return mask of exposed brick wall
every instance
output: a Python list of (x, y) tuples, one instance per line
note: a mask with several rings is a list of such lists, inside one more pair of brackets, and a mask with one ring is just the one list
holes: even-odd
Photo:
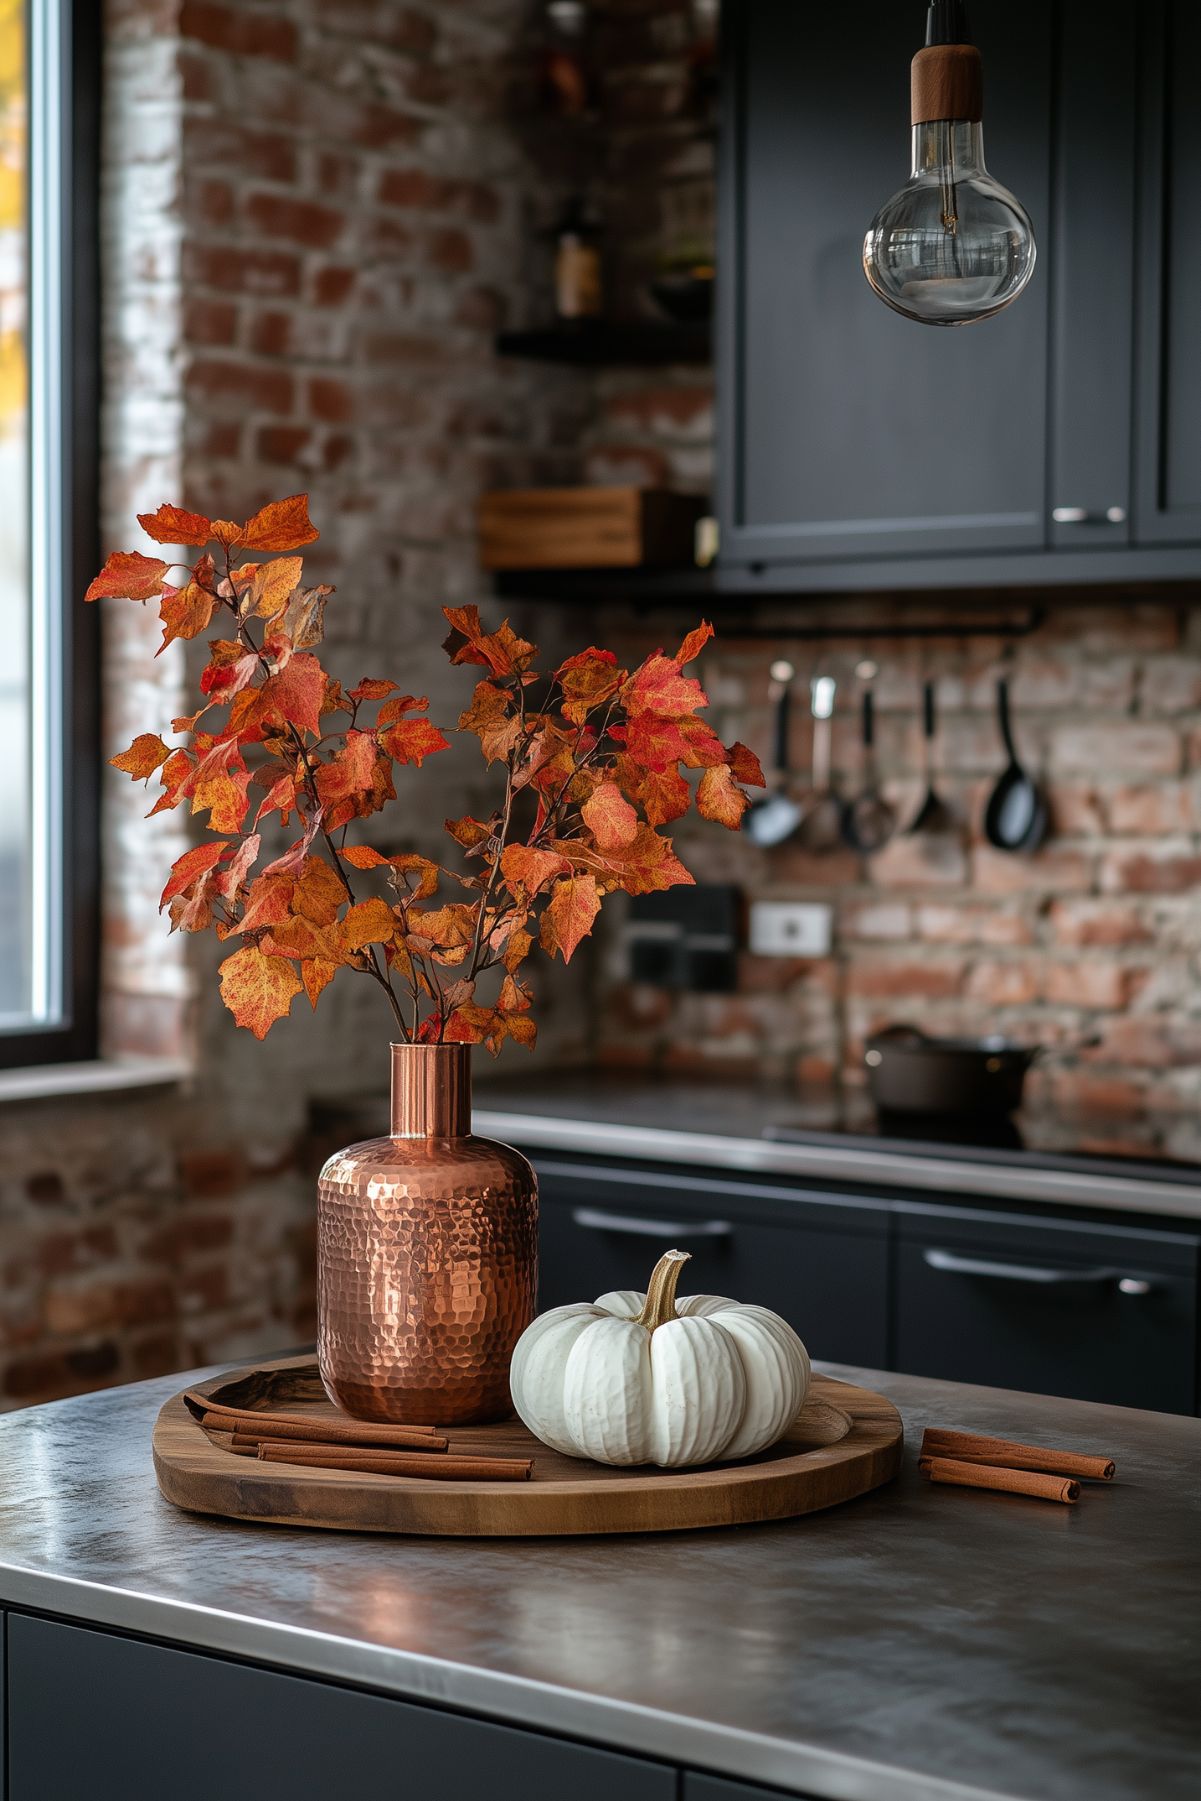
[[(490, 355), (493, 331), (527, 313), (525, 230), (541, 176), (511, 127), (510, 86), (526, 10), (523, 0), (336, 0), (108, 0), (106, 16), (104, 535), (106, 548), (137, 543), (134, 514), (167, 498), (239, 518), (270, 497), (307, 488), (322, 538), (307, 566), (338, 585), (328, 613), (330, 663), (338, 674), (387, 673), (431, 697), (434, 718), (453, 723), (468, 686), (442, 656), (440, 604), (479, 596), (472, 507), (483, 486), (566, 475), (591, 397), (586, 376), (499, 363)], [(216, 997), (216, 944), (168, 937), (156, 908), (165, 870), (186, 840), (189, 822), (173, 814), (146, 824), (144, 792), (114, 773), (105, 798), (105, 1037), (108, 1050), (192, 1057), (196, 1073), (187, 1087), (3, 1111), (0, 1197), (0, 1407), (296, 1342), (312, 1334), (312, 1181), (302, 1156), (309, 1097), (328, 1089), (381, 1088), (389, 1023), (369, 985), (340, 977), (313, 1018), (299, 1010), (261, 1045), (235, 1029)], [(159, 631), (141, 608), (105, 609), (105, 751), (179, 712), (184, 659), (153, 659)], [(406, 780), (389, 831), (428, 852), (439, 843), (442, 817), (485, 805), (484, 766), (466, 743)], [(579, 1052), (580, 977), (539, 980), (544, 1058)]]
[[(782, 649), (795, 661), (801, 698), (791, 752), (801, 788), (810, 764), (811, 730), (803, 705), (810, 675), (832, 673), (840, 683), (833, 756), (841, 790), (853, 794), (860, 779), (857, 666), (865, 656), (877, 662), (878, 748), (887, 793), (905, 823), (921, 799), (920, 685), (927, 674), (936, 680), (939, 709), (938, 789), (953, 809), (958, 829), (943, 840), (897, 835), (876, 857), (862, 858), (847, 848), (816, 856), (791, 843), (770, 851), (690, 825), (679, 837), (697, 877), (737, 882), (752, 899), (817, 899), (833, 906), (835, 939), (831, 957), (807, 963), (745, 957), (738, 995), (670, 998), (618, 982), (606, 992), (602, 1054), (624, 1064), (776, 1073), (813, 1089), (862, 1086), (862, 1043), (866, 1032), (899, 1019), (949, 1033), (995, 1030), (1058, 1048), (1030, 1080), (1031, 1102), (1087, 1116), (1094, 1136), (1119, 1148), (1129, 1134), (1122, 1115), (1139, 1115), (1139, 1131), (1187, 1158), (1201, 1153), (1201, 611), (1126, 597), (1054, 613), (1035, 637), (1007, 648), (995, 641), (934, 640), (925, 645), (851, 636), (820, 646), (739, 642), (735, 629), (706, 653), (700, 668), (723, 732), (767, 752), (770, 742), (767, 664)], [(1037, 856), (1007, 855), (988, 846), (980, 830), (984, 801), (1005, 764), (995, 720), (995, 680), (1009, 676), (1020, 755), (1048, 786), (1054, 833)], [(806, 621), (838, 622), (834, 605), (806, 611)], [(898, 616), (878, 602), (876, 619)]]

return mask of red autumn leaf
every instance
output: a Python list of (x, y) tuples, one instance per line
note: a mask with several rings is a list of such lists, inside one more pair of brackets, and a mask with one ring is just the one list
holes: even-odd
[(377, 755), (375, 740), (371, 733), (352, 730), (347, 732), (343, 748), (332, 759), (317, 770), (314, 778), (317, 794), (325, 810), (327, 830), (333, 831), (356, 815), (358, 797), (372, 789)]
[(677, 652), (674, 661), (680, 666), (687, 664), (700, 654), (704, 647), (715, 635), (713, 626), (708, 621), (702, 621), (700, 625), (686, 635)]
[(308, 516), (308, 496), (306, 492), (268, 504), (254, 514), (240, 530), (238, 541), (240, 548), (270, 552), (281, 552), (299, 549), (317, 539), (319, 535)]
[(469, 1002), (456, 1006), (447, 1018), (443, 1035), (444, 1042), (480, 1043), (488, 1036), (495, 1018), (494, 1010)]
[(154, 514), (137, 514), (139, 524), (148, 536), (160, 543), (188, 545), (198, 547), (204, 546), (213, 536), (212, 524), (207, 517), (164, 502)]
[(159, 597), (169, 565), (160, 559), (144, 556), (136, 552), (114, 552), (109, 555), (101, 572), (90, 584), (83, 599), (89, 602), (107, 598), (125, 598), (137, 601), (144, 601)]
[(310, 653), (298, 653), (291, 658), (285, 669), (267, 679), (257, 693), (257, 706), (250, 710), (255, 723), (284, 726), (293, 725), (303, 732), (319, 733), (321, 708), (325, 687), (325, 673), (318, 659)]
[(434, 1011), (421, 1024), (416, 1035), (415, 1042), (422, 1043), (436, 1043), (440, 1041), (443, 1022), (441, 1011)]
[(563, 696), (563, 713), (572, 723), (580, 724), (591, 709), (614, 696), (626, 678), (625, 672), (617, 667), (615, 653), (593, 647), (566, 660), (555, 674)]
[(196, 880), (210, 870), (228, 853), (229, 840), (222, 839), (208, 841), (187, 851), (176, 860), (160, 899), (159, 910), (163, 909), (173, 897), (184, 892)]
[(282, 957), (266, 954), (256, 946), (246, 946), (224, 961), (219, 968), (221, 994), (224, 1004), (233, 1015), (237, 1024), (250, 1030), (261, 1041), (275, 1022), (289, 1013), (293, 997), (301, 991), (302, 985), (292, 965)]
[(308, 855), (311, 846), (320, 828), (324, 816), (319, 808), (307, 821), (303, 838), (297, 841), (269, 865), (264, 873), (294, 873), (300, 869)]
[(172, 753), (157, 734), (139, 734), (126, 751), (109, 759), (110, 764), (135, 779), (147, 779), (168, 761)]
[(516, 899), (529, 901), (556, 877), (568, 873), (571, 866), (560, 853), (519, 844), (506, 846), (501, 856), (500, 862), (505, 884)]
[(708, 767), (725, 761), (725, 751), (710, 727), (703, 721), (689, 716), (673, 719), (655, 714), (645, 713), (630, 718), (628, 726), (614, 728), (610, 735), (624, 746), (630, 757), (647, 768), (662, 772), (682, 762), (689, 767)]
[(385, 901), (379, 898), (370, 898), (351, 907), (340, 924), (340, 941), (347, 952), (359, 951), (369, 944), (385, 944), (395, 935), (398, 924), (397, 917)]
[(320, 995), (336, 973), (338, 965), (334, 962), (319, 958), (306, 958), (300, 962), (300, 974), (304, 989), (311, 1006), (315, 1010)]
[(273, 812), (279, 811), (281, 824), (286, 826), (291, 812), (296, 809), (298, 785), (296, 778), (289, 773), (278, 777), (272, 784), (256, 812), (254, 823), (257, 827), (263, 818)]
[(159, 771), (160, 781), (164, 790), (146, 816), (151, 817), (160, 812), (174, 809), (183, 797), (182, 790), (192, 775), (195, 760), (185, 750), (179, 749), (172, 752)]
[(253, 679), (259, 667), (257, 655), (238, 640), (213, 640), (210, 644), (210, 660), (200, 677), (200, 689), (218, 703), (229, 701)]
[(732, 775), (737, 782), (751, 786), (765, 786), (763, 771), (758, 757), (741, 742), (737, 741), (727, 748), (727, 756)]
[(163, 626), (163, 637), (156, 656), (172, 642), (178, 639), (191, 640), (200, 635), (209, 625), (217, 601), (192, 578), (181, 588), (164, 587), (160, 615)]
[(639, 821), (635, 810), (622, 794), (616, 782), (604, 781), (598, 785), (581, 809), (581, 817), (601, 850), (618, 850), (632, 842), (638, 829)]
[(405, 937), (406, 945), (420, 954), (431, 948), (438, 960), (452, 966), (462, 961), (474, 938), (475, 924), (475, 908), (466, 904), (456, 903), (423, 913), (413, 907), (408, 914), (408, 930)]
[(394, 760), (402, 764), (413, 763), (420, 767), (426, 757), (449, 747), (448, 740), (427, 718), (401, 719), (379, 734), (379, 744)]
[(240, 830), (247, 810), (250, 774), (235, 746), (231, 747), (235, 753), (226, 766), (202, 764), (205, 774), (198, 773), (192, 784), (192, 813), (209, 810), (209, 830), (234, 833)]
[(704, 769), (697, 792), (697, 808), (701, 815), (732, 830), (739, 829), (743, 816), (749, 805), (749, 798), (735, 782), (727, 764), (722, 764)]
[(645, 661), (629, 680), (623, 693), (623, 702), (631, 718), (644, 713), (652, 713), (668, 719), (678, 719), (696, 712), (708, 704), (707, 697), (699, 682), (683, 675), (678, 663), (659, 652)]
[(691, 804), (692, 795), (688, 782), (673, 768), (657, 771), (644, 768), (624, 754), (615, 761), (614, 774), (625, 792), (642, 806), (648, 822), (653, 826), (666, 824), (684, 815)]
[(508, 693), (487, 680), (477, 683), (470, 707), (461, 714), (458, 722), (459, 728), (478, 735), (487, 763), (507, 758), (521, 734), (521, 721)]
[(381, 701), (397, 691), (397, 683), (388, 680), (365, 678), (349, 691), (349, 698), (354, 702)]
[(257, 877), (249, 890), (243, 913), (234, 930), (242, 933), (280, 924), (289, 916), (295, 884), (294, 878), (288, 874), (265, 872)]
[(453, 664), (471, 663), (487, 667), (497, 676), (512, 675), (527, 667), (535, 652), (534, 645), (517, 637), (506, 620), (495, 633), (487, 633), (482, 629), (478, 608), (474, 604), (459, 608), (443, 608), (443, 613), (453, 629), (443, 645)]
[(589, 873), (577, 873), (556, 882), (542, 917), (540, 939), (543, 948), (552, 956), (558, 950), (567, 964), (584, 938), (590, 933), (600, 907), (600, 896), (594, 876)]

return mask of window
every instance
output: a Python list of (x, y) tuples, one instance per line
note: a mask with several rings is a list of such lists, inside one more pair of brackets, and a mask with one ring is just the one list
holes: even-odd
[(78, 601), (96, 558), (96, 189), (97, 185), (95, 0), (0, 0), (0, 1062), (9, 1065), (89, 1056), (95, 1051), (97, 670), (95, 623)]

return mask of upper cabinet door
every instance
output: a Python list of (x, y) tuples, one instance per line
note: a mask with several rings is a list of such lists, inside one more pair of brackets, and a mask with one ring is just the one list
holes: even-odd
[(1137, 353), (1138, 404), (1135, 443), (1135, 541), (1144, 544), (1201, 542), (1201, 201), (1201, 103), (1201, 9), (1194, 0), (1150, 0), (1137, 8), (1141, 39)]
[[(894, 315), (870, 291), (861, 266), (862, 239), (873, 214), (909, 175), (909, 60), (922, 41), (925, 9), (919, 0), (865, 0), (855, 7), (798, 5), (796, 0), (736, 0), (727, 9), (730, 80), (724, 154), (720, 380), (723, 561), (756, 563), (1038, 549), (1048, 540), (1047, 428), (1049, 284), (1045, 259), (1017, 303), (994, 319), (964, 328), (930, 328)], [(990, 169), (1027, 206), (1044, 258), (1050, 213), (1051, 83), (1056, 8), (973, 0), (970, 16), (985, 70), (985, 153)]]

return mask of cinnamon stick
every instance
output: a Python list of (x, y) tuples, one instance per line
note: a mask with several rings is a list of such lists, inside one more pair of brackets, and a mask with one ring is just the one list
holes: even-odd
[(392, 1448), (412, 1447), (419, 1450), (431, 1452), (447, 1450), (448, 1439), (424, 1428), (413, 1428), (379, 1424), (335, 1421), (317, 1418), (307, 1421), (283, 1419), (279, 1416), (261, 1415), (253, 1426), (249, 1420), (234, 1420), (218, 1414), (206, 1413), (200, 1423), (206, 1430), (233, 1431), (235, 1443), (256, 1443), (263, 1439), (300, 1441), (329, 1445)]
[(933, 1482), (993, 1490), (1070, 1504), (1079, 1500), (1080, 1486), (1074, 1478), (956, 1460), (939, 1456), (923, 1456), (919, 1462), (920, 1471)]
[[(184, 1391), (183, 1399), (202, 1415), (206, 1414), (249, 1423), (251, 1430), (282, 1423), (306, 1425), (320, 1424), (322, 1428), (348, 1426), (356, 1428), (363, 1425), (376, 1432), (415, 1434), (425, 1438), (438, 1433), (434, 1425), (398, 1423), (355, 1422), (347, 1416), (330, 1418), (308, 1413), (282, 1411), (277, 1413), (229, 1406), (196, 1391)], [(214, 1423), (213, 1429), (233, 1430), (232, 1425), (220, 1428)]]
[(528, 1480), (532, 1473), (532, 1460), (495, 1458), (440, 1454), (429, 1456), (412, 1452), (371, 1450), (359, 1451), (349, 1448), (264, 1440), (258, 1444), (257, 1455), (260, 1461), (414, 1478), (440, 1480), (490, 1480), (513, 1481)]
[(1028, 1445), (1008, 1440), (930, 1427), (923, 1435), (922, 1454), (968, 1462), (1058, 1474), (1091, 1480), (1108, 1481), (1114, 1477), (1115, 1463), (1107, 1457)]

